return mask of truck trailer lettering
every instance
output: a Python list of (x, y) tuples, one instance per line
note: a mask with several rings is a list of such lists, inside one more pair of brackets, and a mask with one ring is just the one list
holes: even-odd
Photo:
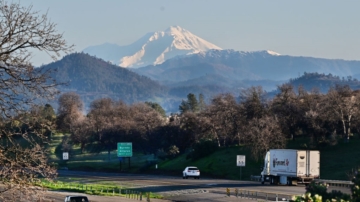
[(289, 164), (289, 160), (288, 159), (280, 160), (276, 159), (278, 158), (274, 158), (273, 161), (273, 167), (278, 166), (288, 166)]

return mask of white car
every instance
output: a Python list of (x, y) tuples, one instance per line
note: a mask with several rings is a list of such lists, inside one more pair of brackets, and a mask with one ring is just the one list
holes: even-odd
[(88, 198), (85, 196), (66, 196), (65, 198), (65, 202), (89, 202)]
[(193, 166), (188, 166), (188, 168), (187, 166), (183, 172), (183, 179), (190, 177), (194, 177), (194, 179), (199, 179), (200, 177), (200, 171), (197, 167)]

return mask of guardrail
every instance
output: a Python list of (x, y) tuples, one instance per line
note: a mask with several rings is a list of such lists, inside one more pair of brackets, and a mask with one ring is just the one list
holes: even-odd
[(320, 179), (315, 179), (313, 180), (317, 183), (325, 183), (329, 186), (344, 187), (351, 187), (353, 184), (353, 182), (349, 181), (334, 180)]
[(264, 192), (255, 190), (250, 190), (235, 188), (234, 189), (226, 188), (225, 193), (224, 191), (214, 190), (209, 191), (212, 193), (224, 194), (229, 197), (235, 197), (240, 198), (257, 200), (260, 199), (266, 201), (290, 201), (294, 195), (285, 194), (281, 193), (268, 192)]
[[(322, 179), (315, 179), (313, 180), (317, 183), (325, 183), (329, 186), (344, 187), (351, 187), (353, 184), (353, 182), (349, 181), (334, 180)], [(259, 181), (261, 180), (261, 176), (255, 176), (251, 175), (250, 178), (251, 181)]]
[(255, 176), (251, 175), (250, 177), (251, 181), (260, 181), (261, 180), (261, 176)]

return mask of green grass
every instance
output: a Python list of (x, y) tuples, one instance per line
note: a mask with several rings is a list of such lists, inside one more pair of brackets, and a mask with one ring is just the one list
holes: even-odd
[(50, 190), (57, 191), (65, 191), (72, 192), (83, 193), (91, 195), (110, 196), (118, 196), (127, 197), (131, 194), (133, 196), (143, 194), (141, 195), (145, 198), (148, 193), (150, 198), (157, 198), (162, 200), (163, 196), (154, 193), (148, 192), (140, 188), (131, 188), (110, 182), (106, 182), (96, 181), (96, 183), (90, 180), (79, 179), (73, 178), (58, 178), (57, 180), (52, 182), (44, 180), (40, 183), (35, 185), (39, 186), (44, 187)]
[[(173, 159), (163, 161), (158, 163), (158, 169), (156, 170), (154, 165), (148, 162), (158, 161), (151, 155), (147, 155), (135, 153), (131, 160), (129, 168), (128, 159), (122, 160), (122, 172), (151, 172), (166, 173), (181, 176), (184, 168), (191, 165), (199, 167), (202, 176), (208, 176), (232, 179), (240, 179), (240, 168), (241, 170), (241, 180), (249, 180), (251, 175), (260, 175), (261, 169), (263, 165), (263, 158), (258, 161), (254, 161), (251, 157), (249, 150), (241, 146), (233, 146), (235, 147), (220, 148), (215, 152), (205, 157), (195, 161), (186, 158), (186, 154), (183, 154)], [(341, 139), (337, 145), (320, 148), (320, 173), (322, 179), (345, 180), (349, 180), (347, 173), (360, 165), (360, 137), (356, 135), (351, 138), (349, 143), (344, 143)], [(120, 163), (116, 155), (116, 151), (112, 151), (108, 160), (108, 152), (94, 153), (81, 153), (80, 148), (76, 146), (73, 148), (69, 161), (65, 161), (61, 160), (62, 151), (58, 148), (64, 135), (62, 134), (56, 134), (52, 136), (52, 141), (49, 148), (51, 152), (50, 160), (55, 163), (60, 167), (67, 167), (71, 170), (84, 170), (114, 172), (119, 172)], [(308, 138), (297, 138), (296, 140), (288, 142), (287, 148), (294, 149), (304, 149), (305, 144), (309, 147)], [(241, 168), (236, 166), (236, 155), (246, 155), (246, 166)]]
[(146, 168), (150, 162), (154, 161), (154, 155), (146, 155), (139, 153), (134, 153), (134, 156), (130, 158), (130, 166), (129, 163), (129, 158), (123, 158), (120, 165), (116, 150), (111, 151), (109, 156), (107, 151), (96, 153), (90, 153), (86, 150), (82, 154), (80, 147), (75, 144), (69, 154), (70, 155), (69, 160), (66, 161), (62, 160), (62, 153), (61, 146), (62, 139), (68, 135), (66, 135), (59, 133), (52, 135), (52, 140), (49, 146), (50, 156), (49, 154), (50, 162), (57, 164), (59, 168), (66, 167), (71, 170), (99, 171), (115, 172), (119, 172), (121, 166), (121, 171), (126, 172), (137, 172), (141, 169)]
[[(172, 172), (173, 173), (178, 173), (179, 176), (182, 176), (183, 169), (187, 166), (197, 166), (200, 170), (202, 175), (214, 177), (218, 177), (232, 179), (240, 179), (240, 174), (242, 180), (249, 180), (251, 175), (259, 175), (260, 171), (261, 163), (254, 161), (249, 158), (250, 154), (248, 150), (243, 147), (229, 147), (227, 148), (220, 148), (219, 150), (208, 156), (196, 161), (193, 161), (186, 159), (186, 154), (184, 154), (171, 161), (166, 161), (159, 164), (159, 169)], [(241, 168), (236, 165), (236, 159), (237, 155), (246, 155), (246, 166)]]

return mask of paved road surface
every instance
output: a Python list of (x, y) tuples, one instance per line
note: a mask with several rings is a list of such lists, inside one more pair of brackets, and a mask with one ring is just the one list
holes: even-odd
[[(151, 199), (151, 201), (159, 202), (162, 201), (175, 201), (179, 202), (192, 201), (231, 201), (254, 201), (254, 200), (235, 197), (235, 189), (242, 190), (248, 190), (247, 194), (253, 195), (257, 194), (258, 195), (262, 194), (264, 200), (266, 192), (269, 200), (274, 199), (276, 193), (282, 193), (283, 196), (279, 195), (279, 200), (283, 198), (288, 198), (292, 195), (300, 195), (305, 193), (305, 186), (301, 185), (297, 186), (275, 186), (266, 184), (262, 186), (259, 182), (206, 178), (201, 178), (200, 180), (190, 179), (184, 179), (180, 176), (143, 175), (109, 173), (78, 172), (72, 171), (59, 171), (59, 176), (68, 178), (72, 178), (87, 182), (110, 182), (119, 186), (125, 187), (140, 188), (147, 192), (157, 193), (162, 195), (168, 200), (161, 200)], [(105, 198), (96, 196), (88, 196), (93, 201), (106, 201), (110, 202), (115, 201), (137, 201), (134, 199), (129, 199), (122, 197), (109, 197)], [(57, 195), (59, 201), (62, 201), (66, 194), (62, 193), (52, 193), (53, 195)], [(334, 187), (336, 190), (340, 190), (346, 193), (350, 192), (349, 188), (339, 187)], [(231, 193), (231, 197), (226, 196), (226, 188), (229, 188)], [(331, 191), (332, 187), (328, 190)]]
[[(229, 197), (223, 194), (209, 193), (204, 193), (202, 194), (194, 194), (182, 195), (174, 197), (170, 197), (169, 199), (151, 199), (151, 202), (194, 202), (192, 201), (201, 202), (240, 202), (238, 201), (247, 202), (252, 202), (256, 201), (256, 200), (245, 198), (241, 198), (233, 196)], [(86, 195), (89, 198), (90, 202), (120, 202), (118, 201), (127, 202), (132, 202), (141, 201), (139, 200), (126, 198), (124, 197), (106, 197)], [(75, 193), (61, 192), (49, 192), (48, 196), (47, 197), (48, 201), (61, 202), (59, 201), (63, 202), (66, 195), (75, 195), (73, 194)], [(83, 195), (85, 194), (74, 194), (76, 195)], [(145, 202), (146, 202), (146, 199), (141, 200)]]

